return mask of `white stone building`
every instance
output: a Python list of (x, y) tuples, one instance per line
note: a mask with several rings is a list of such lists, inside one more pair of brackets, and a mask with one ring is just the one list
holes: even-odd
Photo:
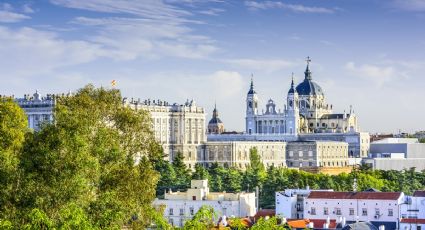
[(332, 105), (327, 104), (324, 92), (320, 86), (312, 80), (312, 75), (309, 65), (310, 59), (308, 59), (303, 81), (295, 87), (293, 78), (286, 99), (286, 104), (283, 109), (277, 109), (275, 102), (271, 99), (268, 100), (264, 111), (260, 113), (258, 108), (260, 100), (258, 95), (254, 88), (254, 84), (252, 80), (246, 99), (245, 133), (241, 134), (212, 134), (208, 135), (208, 141), (295, 141), (299, 140), (308, 141), (314, 141), (318, 140), (327, 141), (336, 141), (347, 142), (349, 145), (348, 157), (366, 157), (369, 149), (369, 134), (361, 132), (360, 133), (356, 114), (350, 105), (348, 112), (338, 113), (334, 113), (332, 109)]
[(412, 196), (408, 196), (407, 202), (400, 207), (401, 217), (400, 226), (400, 230), (408, 230), (425, 229), (425, 191), (415, 191)]
[(24, 95), (24, 98), (16, 98), (15, 101), (25, 112), (28, 118), (28, 124), (29, 128), (37, 131), (42, 123), (47, 122), (49, 123), (53, 121), (53, 112), (55, 104), (55, 95), (48, 94), (47, 96), (43, 97), (36, 91), (32, 96), (28, 95)]
[(209, 167), (212, 163), (216, 162), (223, 166), (228, 167), (233, 166), (244, 170), (250, 163), (250, 150), (255, 147), (262, 161), (266, 167), (272, 166), (279, 167), (286, 167), (286, 147), (287, 143), (283, 142), (271, 142), (249, 141), (231, 141), (229, 142), (207, 142), (204, 146), (205, 150), (203, 155), (198, 157), (198, 159), (203, 165)]
[(321, 220), (332, 219), (339, 220), (340, 218), (344, 218), (347, 224), (359, 221), (366, 222), (370, 222), (377, 227), (384, 225), (386, 229), (398, 229), (399, 225), (399, 221), (401, 216), (400, 209), (406, 201), (405, 193), (399, 192), (334, 192), (312, 191), (304, 201), (304, 218), (311, 219), (323, 219)]
[(295, 87), (293, 77), (290, 88), (287, 95), (287, 103), (282, 110), (276, 110), (276, 105), (272, 99), (268, 100), (265, 111), (260, 115), (258, 107), (259, 99), (257, 94), (254, 89), (254, 85), (252, 81), (247, 95), (246, 104), (246, 134), (283, 134), (296, 135), (300, 133), (334, 133), (332, 132), (342, 133), (358, 130), (357, 117), (351, 107), (348, 113), (337, 114), (332, 112), (332, 105), (327, 104), (324, 92), (320, 86), (312, 80), (312, 73), (309, 67), (310, 60), (308, 57), (306, 69), (304, 73), (305, 76), (303, 81)]
[(209, 192), (208, 181), (206, 180), (191, 180), (191, 188), (186, 192), (174, 192), (170, 191), (165, 194), (165, 199), (156, 199), (153, 206), (164, 209), (164, 216), (168, 221), (168, 222), (174, 226), (183, 226), (186, 221), (192, 219), (194, 214), (203, 206), (207, 205), (212, 207), (217, 212), (218, 216), (225, 216), (246, 217), (255, 215), (256, 211), (256, 206), (255, 208), (256, 200), (255, 193), (247, 193), (243, 192), (239, 193), (213, 192)]
[(364, 163), (374, 169), (387, 170), (400, 170), (409, 169), (413, 167), (416, 171), (420, 171), (425, 170), (425, 143), (419, 143), (418, 139), (414, 138), (388, 138), (377, 141), (370, 143), (370, 152), (367, 158), (363, 159), (363, 163)]
[(305, 167), (344, 167), (348, 166), (348, 144), (344, 142), (324, 141), (297, 141), (293, 142), (288, 142), (286, 148), (286, 158), (288, 167), (302, 168)]
[(125, 98), (123, 103), (136, 110), (141, 109), (150, 112), (152, 119), (152, 125), (156, 139), (163, 147), (165, 153), (169, 156), (168, 160), (172, 161), (178, 152), (182, 153), (184, 157), (186, 165), (192, 169), (198, 161), (197, 156), (201, 154), (202, 148), (199, 147), (206, 142), (205, 120), (206, 116), (204, 109), (196, 105), (195, 101), (188, 101), (184, 104), (172, 104), (159, 100), (149, 100), (141, 101), (129, 100)]
[(313, 191), (333, 191), (332, 189), (326, 190), (311, 190), (307, 187), (306, 189), (287, 189), (283, 191), (279, 191), (275, 193), (275, 200), (276, 216), (283, 217), (287, 219), (304, 219), (304, 201), (309, 194)]

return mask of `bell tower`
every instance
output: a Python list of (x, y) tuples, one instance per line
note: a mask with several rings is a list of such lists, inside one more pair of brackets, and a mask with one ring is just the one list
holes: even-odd
[(294, 87), (294, 76), (292, 73), (292, 78), (291, 87), (289, 91), (288, 90), (287, 103), (287, 109), (286, 113), (287, 117), (285, 126), (286, 128), (286, 134), (296, 135), (298, 134), (299, 126), (299, 103), (298, 94)]
[(256, 117), (258, 114), (258, 98), (257, 94), (254, 90), (253, 76), (252, 78), (251, 76), (251, 81), (250, 88), (247, 95), (246, 104), (246, 133), (251, 134), (253, 134), (257, 132), (256, 127)]

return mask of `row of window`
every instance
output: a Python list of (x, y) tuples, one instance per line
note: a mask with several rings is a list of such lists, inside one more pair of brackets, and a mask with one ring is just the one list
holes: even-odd
[[(338, 215), (342, 215), (341, 208), (335, 208), (332, 214)], [(394, 214), (393, 209), (391, 208), (387, 210), (387, 215), (388, 217), (392, 217)], [(379, 217), (381, 216), (381, 212), (379, 208), (375, 208), (375, 214), (373, 214), (377, 217)], [(362, 216), (367, 216), (368, 214), (368, 209), (366, 208), (362, 208)], [(328, 207), (324, 207), (323, 210), (323, 215), (329, 215), (329, 209)], [(311, 209), (309, 213), (311, 215), (316, 215), (316, 209), (315, 207), (311, 207)], [(355, 215), (355, 211), (354, 208), (349, 208), (349, 214), (350, 216), (354, 216)]]
[[(173, 208), (169, 208), (169, 213), (168, 211), (169, 216), (173, 216), (174, 214), (174, 210)], [(189, 213), (191, 216), (194, 215), (195, 211), (194, 213), (194, 208), (192, 207), (189, 208)], [(179, 211), (179, 215), (181, 216), (185, 215), (184, 209), (182, 208), (180, 208)]]

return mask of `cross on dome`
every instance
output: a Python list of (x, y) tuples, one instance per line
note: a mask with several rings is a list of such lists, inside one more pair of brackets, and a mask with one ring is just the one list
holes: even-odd
[(308, 55), (306, 59), (307, 64), (308, 66), (311, 61), (312, 61), (310, 57)]

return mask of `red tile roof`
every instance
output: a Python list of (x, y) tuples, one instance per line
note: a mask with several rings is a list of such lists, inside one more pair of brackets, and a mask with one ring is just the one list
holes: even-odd
[[(314, 228), (322, 228), (324, 224), (328, 220), (324, 219), (309, 219), (310, 222), (313, 222), (314, 226)], [(335, 229), (337, 225), (335, 219), (331, 219), (329, 225), (329, 229)]]
[(258, 220), (259, 218), (268, 216), (271, 217), (275, 216), (275, 210), (273, 209), (262, 209), (258, 211), (254, 216), (255, 220)]
[(400, 198), (401, 194), (401, 192), (341, 192), (319, 191), (313, 191), (309, 194), (308, 198), (311, 199), (359, 199), (364, 200), (362, 199), (369, 200), (396, 200)]
[(425, 197), (425, 191), (415, 191), (413, 194), (414, 197)]
[(421, 224), (425, 224), (425, 219), (417, 219), (408, 218), (404, 219), (401, 219), (401, 223), (414, 223)]

